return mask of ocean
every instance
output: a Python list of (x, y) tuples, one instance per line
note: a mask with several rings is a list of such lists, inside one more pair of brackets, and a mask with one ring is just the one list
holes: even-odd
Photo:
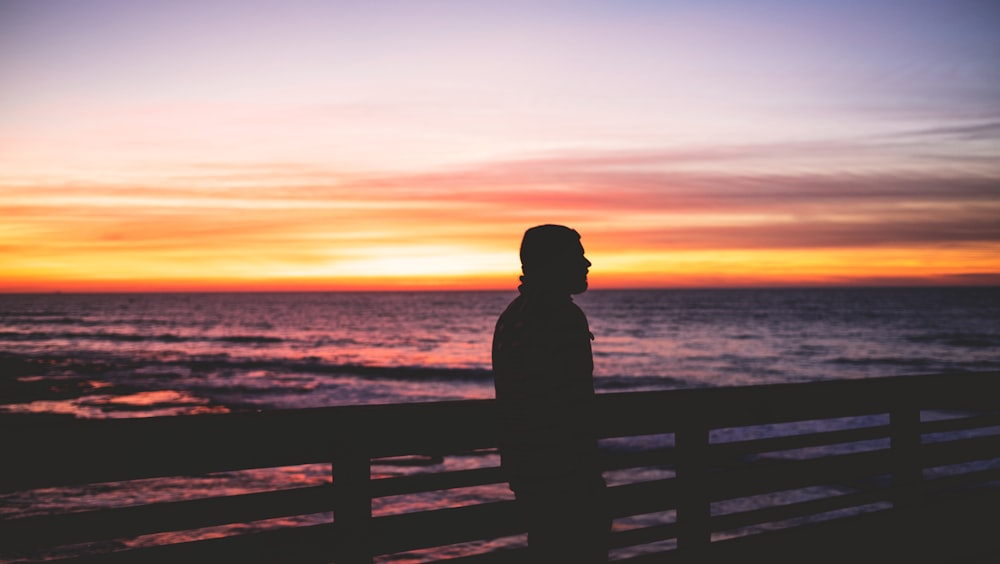
[[(514, 292), (375, 292), (369, 293), (48, 294), (42, 295), (0, 295), (0, 412), (69, 413), (81, 417), (126, 417), (262, 409), (482, 398), (493, 397), (489, 349), (496, 317), (514, 296)], [(574, 298), (587, 314), (594, 334), (595, 383), (598, 393), (703, 386), (729, 386), (927, 373), (993, 370), (1000, 368), (1000, 287), (932, 288), (590, 291)]]
[[(0, 295), (0, 419), (16, 419), (18, 414), (68, 414), (82, 418), (119, 418), (345, 405), (493, 398), (490, 347), (494, 322), (516, 292), (347, 292), (335, 293), (74, 294)], [(689, 290), (594, 290), (574, 298), (588, 316), (594, 337), (595, 385), (598, 393), (1000, 370), (1000, 288), (989, 287)], [(0, 519), (74, 511), (121, 501), (154, 502), (329, 482), (329, 464), (285, 468), (223, 473), (210, 476), (145, 480), (142, 489), (131, 482), (0, 495)], [(116, 540), (122, 546), (137, 546), (330, 520), (330, 513), (271, 522)], [(431, 496), (407, 501), (377, 500), (375, 515), (449, 505), (456, 500)], [(497, 465), (495, 452), (448, 457), (439, 465), (451, 469)], [(462, 502), (509, 499), (510, 493), (498, 486), (464, 491)], [(421, 463), (373, 467), (375, 476), (405, 475), (419, 470)], [(420, 562), (444, 555), (433, 552), (383, 557), (383, 562)], [(500, 540), (457, 551), (499, 547), (522, 541)], [(0, 555), (0, 562), (18, 562), (23, 555)]]

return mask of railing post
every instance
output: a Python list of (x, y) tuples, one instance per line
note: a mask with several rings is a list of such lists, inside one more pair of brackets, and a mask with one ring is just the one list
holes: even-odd
[(678, 531), (677, 544), (678, 555), (686, 562), (704, 560), (711, 541), (710, 520), (710, 503), (708, 493), (708, 462), (709, 430), (706, 423), (699, 418), (693, 418), (685, 421), (675, 432), (676, 478), (679, 482), (676, 519)]
[(890, 413), (891, 494), (893, 510), (895, 515), (894, 526), (885, 532), (886, 536), (893, 539), (900, 550), (899, 556), (904, 560), (916, 559), (919, 555), (909, 552), (915, 545), (910, 541), (918, 524), (918, 512), (922, 499), (922, 486), (923, 472), (920, 459), (921, 434), (920, 429), (920, 410), (915, 402), (910, 398), (898, 398), (893, 403)]
[(333, 460), (334, 508), (334, 520), (337, 531), (338, 544), (335, 550), (336, 562), (348, 564), (372, 564), (371, 529), (372, 514), (371, 510), (370, 457), (362, 448), (353, 447), (336, 453)]
[(890, 438), (892, 482), (892, 502), (895, 509), (910, 511), (921, 503), (923, 471), (920, 460), (921, 435), (920, 430), (920, 409), (915, 403), (905, 400), (895, 402), (890, 413)]

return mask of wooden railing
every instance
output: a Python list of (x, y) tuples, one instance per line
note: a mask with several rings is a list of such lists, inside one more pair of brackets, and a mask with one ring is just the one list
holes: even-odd
[[(616, 519), (612, 558), (630, 562), (768, 557), (772, 561), (838, 561), (863, 553), (870, 561), (889, 556), (949, 557), (959, 553), (999, 555), (997, 503), (1000, 486), (1000, 373), (976, 373), (599, 395), (595, 416), (605, 449), (610, 503)], [(372, 465), (392, 456), (429, 455), (440, 461), (462, 453), (487, 452), (496, 447), (495, 404), (481, 400), (119, 420), (5, 419), (1, 431), (0, 499), (45, 499), (71, 487), (157, 478), (312, 464), (329, 464), (330, 479), (318, 485), (134, 505), (95, 507), (69, 513), (16, 515), (0, 521), (0, 558), (18, 562), (66, 555), (76, 562), (192, 562), (196, 561), (367, 562), (384, 555), (513, 537), (508, 549), (460, 555), (454, 562), (521, 562), (524, 525), (510, 498), (373, 517), (372, 499), (424, 492), (446, 495), (457, 488), (504, 484), (497, 466), (415, 473), (373, 479)], [(330, 522), (125, 549), (118, 539), (332, 511)]]

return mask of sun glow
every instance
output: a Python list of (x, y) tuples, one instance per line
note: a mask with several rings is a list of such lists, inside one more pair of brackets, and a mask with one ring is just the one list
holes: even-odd
[(426, 277), (444, 276), (443, 277), (496, 275), (508, 272), (511, 266), (511, 253), (472, 249), (460, 247), (440, 246), (404, 246), (402, 247), (383, 247), (371, 249), (364, 249), (358, 252), (359, 258), (345, 260), (331, 266), (328, 274), (339, 272), (363, 273), (369, 276), (380, 277), (403, 277), (407, 276)]

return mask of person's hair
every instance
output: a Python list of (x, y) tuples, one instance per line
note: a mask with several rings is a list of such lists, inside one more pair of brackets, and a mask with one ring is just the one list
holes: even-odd
[(578, 248), (581, 237), (577, 231), (561, 225), (546, 224), (533, 227), (527, 230), (524, 234), (520, 248), (520, 258), (522, 265), (522, 269), (526, 272), (546, 265), (561, 255)]

